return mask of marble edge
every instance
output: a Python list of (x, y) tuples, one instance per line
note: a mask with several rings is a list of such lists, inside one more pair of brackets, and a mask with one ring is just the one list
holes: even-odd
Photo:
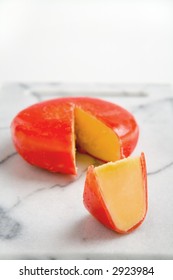
[(53, 82), (7, 82), (0, 84), (0, 93), (7, 89), (11, 90), (10, 89), (15, 87), (19, 87), (24, 92), (28, 91), (32, 91), (33, 96), (34, 96), (38, 99), (41, 94), (55, 96), (61, 95), (66, 96), (74, 96), (72, 95), (81, 96), (81, 95), (94, 96), (92, 95), (99, 96), (120, 97), (140, 97), (157, 96), (158, 98), (159, 93), (156, 89), (160, 89), (165, 90), (165, 95), (169, 95), (173, 94), (173, 84), (165, 83), (110, 83), (92, 82), (84, 83), (60, 82)]

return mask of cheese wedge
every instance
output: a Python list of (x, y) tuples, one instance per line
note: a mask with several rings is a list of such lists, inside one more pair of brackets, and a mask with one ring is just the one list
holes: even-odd
[(118, 161), (105, 164), (98, 167), (89, 167), (86, 179), (84, 194), (84, 203), (89, 212), (105, 225), (118, 232), (123, 233), (131, 231), (141, 224), (145, 217), (147, 210), (147, 179), (145, 159), (143, 152), (140, 157), (122, 159)]

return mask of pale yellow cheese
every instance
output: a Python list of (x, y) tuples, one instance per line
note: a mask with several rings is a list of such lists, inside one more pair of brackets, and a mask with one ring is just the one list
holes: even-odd
[(107, 126), (95, 117), (88, 113), (77, 107), (76, 109), (75, 107), (75, 127), (76, 141), (79, 146), (84, 150), (91, 155), (104, 161), (114, 161), (120, 159), (120, 144), (119, 139), (113, 130)]
[(127, 158), (117, 162), (105, 164), (101, 166), (95, 168), (97, 179), (104, 201), (109, 212), (115, 225), (121, 230), (126, 231), (131, 228), (135, 225), (142, 220), (145, 214), (146, 206), (144, 185), (141, 167), (140, 158)]

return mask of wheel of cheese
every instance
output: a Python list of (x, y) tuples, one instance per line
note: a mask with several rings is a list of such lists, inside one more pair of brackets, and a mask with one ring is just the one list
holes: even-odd
[(132, 114), (123, 108), (117, 105), (97, 98), (79, 97), (71, 98), (58, 98), (38, 103), (31, 106), (19, 112), (12, 122), (11, 126), (12, 134), (12, 138), (17, 151), (25, 160), (31, 164), (48, 170), (54, 172), (58, 172), (70, 174), (77, 174), (76, 162), (75, 159), (76, 149), (86, 153), (105, 162), (118, 160), (131, 154), (135, 147), (138, 139), (139, 129), (135, 119)]

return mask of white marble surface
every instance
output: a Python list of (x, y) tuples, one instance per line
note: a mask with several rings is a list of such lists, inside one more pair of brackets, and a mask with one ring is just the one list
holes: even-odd
[[(55, 83), (43, 84), (34, 83), (30, 84), (5, 84), (0, 91), (0, 259), (19, 259), (29, 258), (44, 259), (111, 259), (128, 259), (141, 258), (148, 259), (155, 258), (159, 259), (168, 258), (173, 259), (173, 158), (173, 94), (170, 86), (144, 85), (120, 85), (106, 84), (80, 85)], [(82, 202), (82, 197), (86, 167), (95, 160), (90, 157), (78, 155), (79, 174), (76, 178), (72, 176), (53, 174), (29, 165), (16, 153), (11, 141), (10, 128), (10, 122), (17, 112), (27, 106), (36, 102), (57, 96), (76, 95), (86, 95), (97, 96), (123, 106), (134, 114), (140, 126), (140, 140), (133, 154), (138, 154), (143, 150), (146, 155), (148, 170), (149, 208), (147, 216), (143, 224), (135, 231), (127, 235), (119, 235), (106, 228), (95, 220), (85, 209)]]

